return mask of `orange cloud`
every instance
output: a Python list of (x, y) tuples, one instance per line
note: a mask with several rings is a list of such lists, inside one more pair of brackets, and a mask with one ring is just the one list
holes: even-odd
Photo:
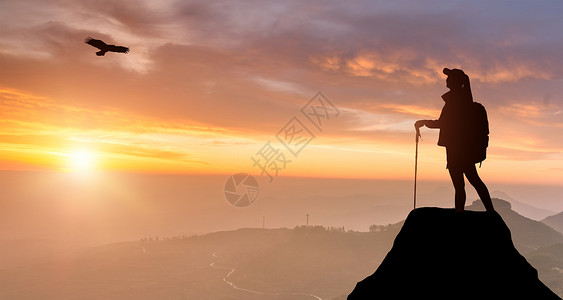
[[(0, 20), (0, 64), (5, 71), (0, 74), (2, 85), (12, 89), (0, 93), (0, 129), (3, 158), (25, 153), (18, 161), (34, 161), (33, 155), (54, 157), (78, 146), (97, 148), (115, 168), (194, 170), (205, 167), (219, 172), (246, 166), (250, 155), (256, 151), (284, 125), (317, 90), (327, 94), (343, 112), (335, 125), (327, 127), (311, 152), (319, 158), (328, 150), (334, 157), (324, 159), (347, 161), (349, 154), (357, 150), (374, 161), (392, 159), (381, 155), (381, 146), (406, 155), (412, 148), (412, 124), (418, 118), (437, 118), (442, 102), (439, 97), (445, 91), (442, 67), (460, 67), (471, 76), (476, 99), (484, 99), (491, 121), (491, 147), (518, 148), (512, 141), (535, 139), (525, 150), (537, 147), (556, 154), (563, 146), (557, 137), (562, 126), (559, 85), (561, 60), (557, 26), (539, 26), (538, 17), (546, 24), (560, 24), (559, 16), (541, 8), (523, 14), (514, 7), (487, 1), (489, 14), (482, 14), (478, 5), (465, 7), (463, 12), (451, 6), (394, 2), (384, 6), (330, 1), (321, 7), (301, 2), (237, 4), (221, 0), (212, 2), (142, 1), (134, 6), (116, 2), (66, 2), (5, 0)], [(87, 35), (132, 47), (130, 54), (96, 57), (83, 41)], [(544, 107), (532, 101), (554, 99)], [(515, 152), (507, 152), (500, 159), (520, 156)], [(319, 173), (320, 161), (307, 172)], [(354, 160), (356, 172), (363, 166), (358, 160)], [(406, 167), (396, 173), (408, 173)], [(331, 168), (333, 175), (342, 173)]]
[(107, 166), (120, 164), (115, 162), (117, 157), (143, 164), (149, 160), (169, 161), (185, 166), (188, 172), (190, 165), (208, 165), (206, 161), (212, 158), (204, 154), (203, 149), (209, 141), (227, 139), (235, 133), (233, 131), (184, 121), (159, 121), (152, 118), (127, 113), (114, 109), (63, 105), (49, 99), (33, 96), (22, 92), (4, 89), (0, 93), (0, 117), (3, 125), (0, 136), (0, 151), (4, 153), (4, 161), (8, 158), (21, 162), (44, 161), (39, 164), (60, 169), (65, 155), (77, 148), (86, 148), (97, 152), (106, 159)]

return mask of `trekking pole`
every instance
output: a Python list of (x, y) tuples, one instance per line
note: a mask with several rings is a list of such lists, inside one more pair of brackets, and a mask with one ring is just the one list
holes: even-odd
[(419, 138), (421, 137), (419, 128), (416, 128), (416, 136), (415, 140), (416, 140), (415, 160), (415, 164), (414, 183), (414, 202), (413, 209), (416, 209), (416, 205), (417, 185), (417, 166), (418, 152), (418, 148)]

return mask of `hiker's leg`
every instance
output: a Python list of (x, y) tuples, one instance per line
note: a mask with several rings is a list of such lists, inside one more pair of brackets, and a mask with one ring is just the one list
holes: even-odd
[(461, 169), (457, 168), (448, 168), (452, 182), (454, 186), (455, 192), (455, 208), (456, 212), (463, 212), (465, 204), (466, 196), (465, 192), (464, 183), (463, 173)]
[(489, 192), (486, 186), (479, 176), (476, 169), (475, 164), (465, 170), (465, 174), (467, 178), (470, 183), (476, 190), (480, 198), (483, 203), (486, 210), (490, 212), (494, 211), (493, 205), (491, 199)]

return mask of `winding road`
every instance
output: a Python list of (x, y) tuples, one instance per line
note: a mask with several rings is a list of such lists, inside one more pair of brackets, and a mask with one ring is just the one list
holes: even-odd
[[(218, 269), (229, 270), (228, 274), (222, 280), (229, 285), (234, 289), (260, 295), (270, 296), (293, 295), (302, 296), (306, 296), (314, 298), (318, 300), (323, 300), (322, 298), (316, 295), (303, 293), (267, 293), (249, 289), (242, 288), (234, 284), (229, 278), (235, 271), (237, 269), (229, 267), (217, 266), (215, 262), (209, 263), (212, 268)], [(215, 251), (212, 255), (214, 258), (218, 258), (218, 257)]]

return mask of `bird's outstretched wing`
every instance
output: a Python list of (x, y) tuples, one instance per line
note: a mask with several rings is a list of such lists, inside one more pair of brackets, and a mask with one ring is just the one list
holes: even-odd
[(128, 53), (130, 48), (122, 46), (108, 45), (108, 46), (107, 50), (113, 52), (124, 53)]
[(89, 37), (85, 39), (85, 43), (86, 43), (101, 50), (107, 51), (107, 49), (108, 45), (102, 41), (100, 40), (94, 39), (90, 37)]
[(127, 53), (129, 52), (129, 48), (123, 46), (109, 45), (102, 41), (89, 37), (85, 39), (85, 43), (86, 43), (101, 50), (95, 53), (99, 56), (104, 56), (106, 52), (110, 52)]

